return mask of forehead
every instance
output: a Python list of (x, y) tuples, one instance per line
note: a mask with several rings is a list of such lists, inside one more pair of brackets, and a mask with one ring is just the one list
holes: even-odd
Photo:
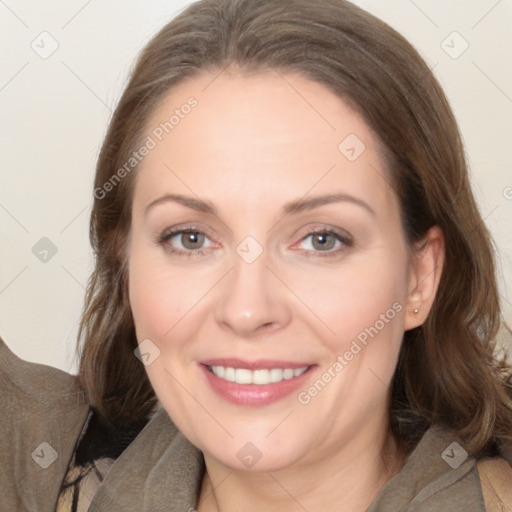
[(172, 88), (162, 101), (146, 124), (145, 136), (152, 140), (152, 148), (138, 167), (135, 200), (148, 202), (165, 193), (186, 193), (207, 198), (213, 202), (238, 201), (241, 208), (258, 207), (259, 202), (282, 203), (308, 194), (342, 192), (358, 195), (382, 210), (396, 208), (396, 198), (386, 178), (379, 140), (362, 119), (340, 98), (322, 85), (296, 74), (283, 74), (272, 70), (250, 75), (226, 70), (222, 72), (203, 73)]

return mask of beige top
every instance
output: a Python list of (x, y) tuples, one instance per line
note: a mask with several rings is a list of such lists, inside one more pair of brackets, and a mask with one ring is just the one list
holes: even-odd
[[(54, 512), (60, 488), (73, 453), (74, 448), (88, 415), (89, 408), (73, 377), (57, 369), (24, 361), (15, 356), (0, 338), (0, 450), (2, 463), (0, 467), (0, 510), (8, 512), (21, 511)], [(109, 469), (105, 478), (92, 499), (89, 512), (187, 512), (195, 508), (205, 467), (202, 454), (173, 424), (165, 410), (161, 409)], [(430, 428), (409, 457), (401, 471), (385, 485), (367, 512), (485, 512), (482, 487), (474, 458), (464, 458), (461, 441), (443, 428)], [(511, 453), (507, 453), (507, 462), (512, 465)]]

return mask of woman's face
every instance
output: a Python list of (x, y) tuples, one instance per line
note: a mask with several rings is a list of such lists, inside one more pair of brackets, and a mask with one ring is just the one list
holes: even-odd
[(233, 468), (269, 471), (310, 462), (343, 451), (357, 455), (387, 428), (389, 389), (404, 331), (409, 327), (410, 256), (401, 227), (399, 206), (371, 129), (342, 100), (319, 84), (298, 76), (270, 72), (249, 76), (225, 71), (221, 75), (205, 74), (174, 87), (147, 124), (146, 152), (137, 171), (129, 249), (129, 296), (145, 366), (159, 400), (177, 426), (205, 455)]

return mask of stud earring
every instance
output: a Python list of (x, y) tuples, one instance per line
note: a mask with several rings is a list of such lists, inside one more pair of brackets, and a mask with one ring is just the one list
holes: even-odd
[(413, 314), (415, 314), (415, 315), (420, 311), (418, 310), (420, 309), (417, 308), (413, 309)]

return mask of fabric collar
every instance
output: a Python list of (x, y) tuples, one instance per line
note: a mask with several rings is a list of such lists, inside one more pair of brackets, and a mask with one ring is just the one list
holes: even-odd
[[(154, 512), (158, 511), (185, 512), (194, 510), (205, 470), (204, 459), (200, 450), (190, 443), (171, 421), (165, 410), (161, 408), (135, 440), (116, 461), (93, 499), (89, 512)], [(409, 457), (401, 471), (385, 484), (367, 512), (383, 512), (410, 511), (433, 512), (453, 510), (446, 503), (454, 502), (455, 509), (467, 512), (484, 512), (485, 508), (475, 460), (464, 455), (462, 441), (442, 427), (431, 427), (424, 435)]]

